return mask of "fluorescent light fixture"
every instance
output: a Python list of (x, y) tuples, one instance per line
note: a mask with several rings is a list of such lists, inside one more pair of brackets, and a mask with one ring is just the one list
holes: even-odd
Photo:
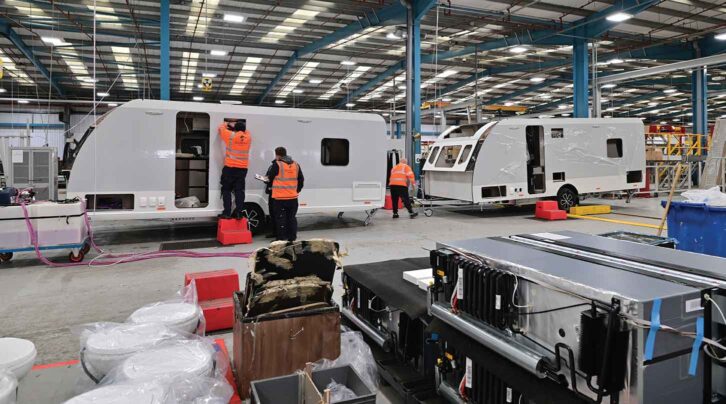
[(568, 107), (568, 105), (567, 105), (561, 104), (563, 105), (559, 105), (558, 108), (559, 109), (567, 109)]
[(213, 78), (217, 77), (217, 74), (215, 73), (204, 72), (203, 74), (202, 72), (202, 77), (209, 78)]
[(238, 105), (242, 103), (241, 101), (237, 100), (219, 100), (220, 104)]
[(544, 99), (551, 99), (552, 97), (551, 95), (544, 93), (543, 93), (539, 95), (539, 98)]
[(319, 84), (323, 82), (323, 80), (319, 79), (311, 79), (310, 78), (309, 83), (314, 84)]
[(46, 43), (54, 46), (69, 45), (62, 38), (56, 37), (41, 37), (41, 40)]
[(119, 105), (116, 103), (107, 103), (107, 106), (110, 107), (116, 107)]
[(81, 81), (89, 83), (94, 83), (98, 81), (98, 80), (91, 77), (85, 77), (87, 78), (82, 78)]
[(278, 99), (276, 101), (275, 99), (275, 104), (284, 104), (285, 102), (284, 100)]
[(508, 106), (512, 106), (515, 104), (512, 102), (505, 102), (505, 104), (503, 105)]
[(241, 23), (244, 21), (245, 17), (242, 15), (237, 14), (225, 13), (223, 19), (225, 21), (237, 23)]
[(658, 103), (656, 102), (650, 102), (647, 104), (649, 107), (653, 107), (658, 105)]
[(448, 69), (438, 74), (437, 77), (441, 78), (445, 78), (455, 74), (459, 72), (458, 71), (453, 69)]
[(569, 113), (564, 113), (560, 115), (563, 117), (568, 117), (572, 115)]
[(613, 83), (607, 83), (609, 84), (605, 84), (601, 87), (604, 88), (615, 88), (617, 85)]
[(553, 118), (555, 116), (551, 115), (539, 115), (538, 118), (543, 119), (549, 118)]
[(722, 32), (724, 33), (720, 33), (716, 35), (715, 34), (715, 39), (720, 40), (726, 40), (726, 32)]
[(228, 52), (224, 50), (214, 49), (210, 51), (210, 54), (214, 56), (226, 56)]
[(0, 93), (5, 93), (7, 90), (3, 88), (0, 88)]
[(622, 22), (627, 20), (633, 17), (632, 15), (627, 13), (621, 12), (618, 12), (611, 14), (605, 18), (609, 21), (616, 22)]
[(521, 46), (516, 46), (509, 49), (509, 52), (517, 54), (526, 52), (528, 49), (527, 47)]
[(19, 99), (18, 98), (17, 103), (22, 104), (27, 104), (30, 102), (27, 100), (23, 99)]
[(196, 85), (198, 86), (196, 87), (201, 89), (203, 87), (201, 83), (199, 83)]
[(97, 92), (97, 96), (100, 97), (106, 97), (110, 96), (110, 93), (106, 92)]
[(200, 96), (194, 96), (193, 99), (195, 101), (203, 101), (204, 99), (204, 97)]
[(663, 92), (667, 94), (671, 94), (676, 92), (679, 90), (675, 89), (671, 88), (672, 89), (667, 89), (663, 91)]
[(353, 103), (347, 103), (344, 105), (348, 108), (351, 108), (355, 106), (355, 104)]
[(400, 90), (404, 90), (406, 89), (406, 85), (400, 85), (396, 87)]
[(539, 77), (534, 77), (530, 78), (530, 81), (534, 83), (540, 83), (544, 81), (545, 81), (545, 77), (541, 77), (537, 76)]
[(292, 92), (296, 94), (302, 94), (304, 91), (301, 89), (293, 89)]
[(387, 39), (393, 40), (397, 40), (401, 39), (401, 35), (400, 37), (396, 32), (389, 32), (386, 36)]
[(609, 64), (620, 64), (624, 62), (622, 59), (618, 58), (615, 58), (608, 61)]
[(661, 120), (660, 125), (666, 125), (667, 123), (667, 121), (662, 121)]
[(442, 98), (441, 101), (444, 102), (451, 102), (452, 100), (451, 98), (445, 97), (446, 98)]
[(340, 64), (348, 66), (351, 66), (356, 64), (356, 62), (351, 60), (344, 60), (340, 62)]
[(391, 114), (387, 113), (383, 112), (385, 113), (382, 113), (382, 116), (387, 117)]

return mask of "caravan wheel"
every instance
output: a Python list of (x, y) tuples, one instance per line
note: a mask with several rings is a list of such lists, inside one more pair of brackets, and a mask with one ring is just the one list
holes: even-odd
[(568, 186), (564, 186), (560, 188), (557, 194), (557, 200), (559, 209), (567, 211), (572, 207), (577, 205), (579, 202), (579, 197), (574, 187)]
[(245, 203), (244, 208), (241, 215), (247, 218), (250, 230), (254, 234), (258, 234), (264, 226), (266, 224), (266, 220), (264, 212), (257, 204), (249, 203)]

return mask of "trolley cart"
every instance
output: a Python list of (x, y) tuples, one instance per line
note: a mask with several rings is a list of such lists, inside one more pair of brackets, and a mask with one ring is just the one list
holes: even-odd
[[(39, 250), (70, 249), (69, 260), (73, 262), (81, 262), (90, 249), (88, 241), (88, 230), (84, 217), (84, 207), (81, 201), (57, 202), (50, 202), (44, 201), (26, 205), (31, 224), (37, 235)], [(15, 204), (8, 206), (0, 206), (0, 263), (11, 260), (15, 252), (34, 251), (34, 245), (25, 218), (22, 206)]]

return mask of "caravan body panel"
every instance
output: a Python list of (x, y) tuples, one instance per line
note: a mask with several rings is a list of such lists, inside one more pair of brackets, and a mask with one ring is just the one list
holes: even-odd
[[(217, 133), (217, 126), (228, 118), (245, 119), (252, 138), (245, 201), (256, 204), (269, 215), (264, 183), (255, 179), (255, 174), (263, 175), (274, 158), (274, 149), (282, 145), (300, 165), (305, 176), (305, 187), (299, 197), (300, 213), (328, 211), (338, 212), (370, 210), (383, 207), (385, 191), (387, 138), (385, 121), (378, 115), (345, 112), (182, 102), (135, 100), (118, 107), (107, 114), (83, 143), (73, 164), (68, 185), (68, 197), (84, 198), (88, 195), (126, 195), (121, 209), (100, 209), (92, 214), (109, 219), (167, 218), (178, 219), (216, 216), (222, 209), (220, 178), (224, 157), (224, 145)], [(180, 112), (208, 116), (209, 145), (208, 156), (208, 205), (200, 208), (176, 208), (174, 203), (177, 165), (177, 117)], [(323, 165), (322, 139), (346, 140), (348, 144), (348, 165)]]

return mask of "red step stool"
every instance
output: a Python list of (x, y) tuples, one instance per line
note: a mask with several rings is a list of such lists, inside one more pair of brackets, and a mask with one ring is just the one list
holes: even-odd
[(546, 200), (536, 201), (535, 217), (542, 219), (549, 220), (560, 220), (567, 219), (567, 212), (559, 209), (557, 201)]
[(220, 219), (218, 222), (217, 239), (222, 245), (245, 244), (252, 243), (252, 234), (248, 227), (248, 223), (246, 218), (240, 219)]
[(237, 272), (233, 269), (220, 270), (192, 273), (186, 273), (184, 284), (187, 285), (193, 281), (195, 282), (197, 293), (199, 303), (202, 309), (205, 320), (206, 330), (213, 331), (229, 329), (233, 327), (234, 319), (234, 311), (233, 296), (239, 289), (239, 277)]
[[(387, 194), (385, 197), (385, 200), (383, 209), (386, 210), (391, 210), (393, 209), (392, 196)], [(399, 199), (398, 208), (401, 209), (403, 208), (403, 203), (401, 199)]]

